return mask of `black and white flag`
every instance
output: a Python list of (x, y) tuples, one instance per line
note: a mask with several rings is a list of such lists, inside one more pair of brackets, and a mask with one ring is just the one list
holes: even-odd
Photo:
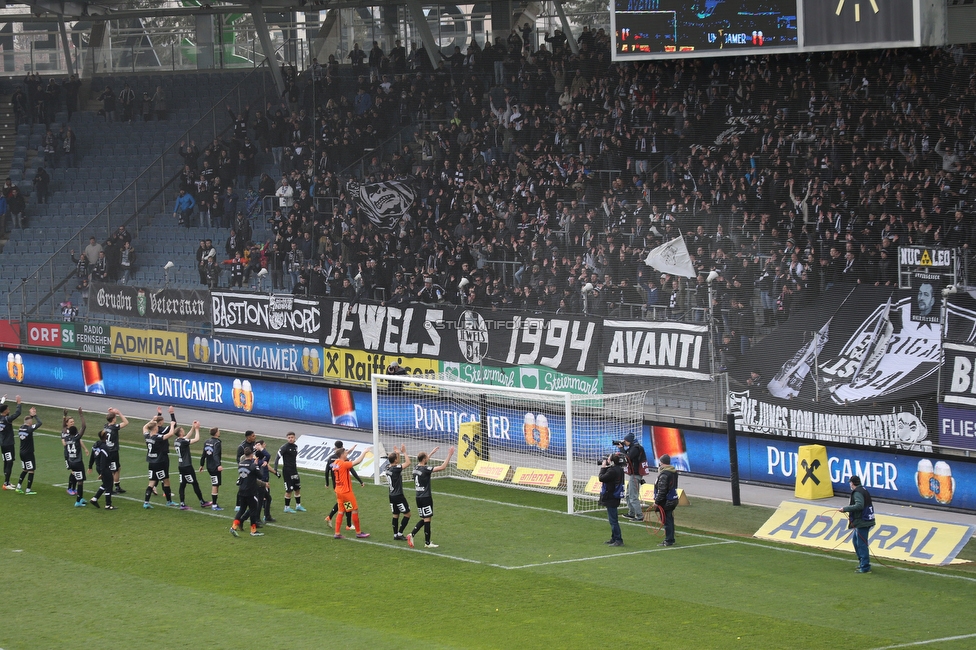
[(396, 227), (401, 219), (406, 215), (416, 196), (415, 192), (408, 182), (400, 180), (363, 184), (356, 181), (350, 181), (348, 185), (349, 191), (354, 197), (360, 209), (375, 226), (385, 230), (390, 230)]

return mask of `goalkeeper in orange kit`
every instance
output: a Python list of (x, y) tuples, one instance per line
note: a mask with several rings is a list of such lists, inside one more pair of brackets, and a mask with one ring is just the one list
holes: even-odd
[[(331, 464), (329, 469), (332, 473), (338, 507), (342, 512), (351, 513), (353, 525), (356, 531), (356, 538), (368, 538), (370, 535), (361, 531), (357, 502), (352, 487), (351, 473), (353, 468), (364, 460), (366, 455), (362, 453), (354, 463), (348, 460), (348, 450), (342, 449), (339, 455)], [(335, 521), (335, 539), (342, 539), (341, 531), (342, 516), (336, 516)]]

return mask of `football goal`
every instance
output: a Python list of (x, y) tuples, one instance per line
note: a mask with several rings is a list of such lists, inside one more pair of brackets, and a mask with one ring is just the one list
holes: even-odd
[(453, 381), (428, 375), (396, 376), (372, 375), (372, 418), (374, 451), (381, 461), (375, 464), (374, 480), (380, 484), (388, 453), (404, 444), (415, 463), (417, 454), (439, 447), (430, 464), (441, 464), (451, 445), (457, 449), (448, 469), (436, 476), (446, 476), (521, 489), (565, 495), (568, 513), (598, 509), (599, 484), (597, 478), (600, 463), (628, 433), (642, 438), (644, 392), (597, 395), (581, 395), (552, 391), (489, 386)]

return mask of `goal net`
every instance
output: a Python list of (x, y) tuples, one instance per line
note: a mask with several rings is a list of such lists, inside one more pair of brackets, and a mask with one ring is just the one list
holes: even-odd
[(599, 484), (596, 479), (601, 461), (616, 448), (611, 443), (632, 433), (639, 441), (642, 437), (644, 392), (598, 395), (580, 395), (551, 391), (476, 385), (437, 377), (372, 375), (372, 415), (374, 448), (381, 461), (375, 465), (374, 480), (380, 484), (387, 454), (405, 444), (410, 456), (440, 447), (429, 464), (440, 465), (452, 445), (457, 449), (447, 470), (434, 476), (447, 476), (506, 487), (565, 495), (568, 513), (598, 509)]

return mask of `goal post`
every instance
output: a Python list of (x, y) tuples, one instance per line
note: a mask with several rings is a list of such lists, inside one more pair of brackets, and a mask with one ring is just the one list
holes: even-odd
[(437, 475), (565, 496), (567, 513), (598, 509), (599, 463), (616, 448), (611, 443), (630, 434), (642, 440), (644, 392), (597, 395), (577, 395), (563, 392), (483, 385), (456, 381), (456, 375), (441, 376), (419, 375), (392, 376), (373, 374), (371, 382), (373, 449), (380, 461), (374, 465), (374, 482), (380, 484), (388, 453), (404, 444), (415, 462), (418, 453), (440, 448), (430, 462), (440, 464), (452, 445), (457, 451), (447, 470)]

